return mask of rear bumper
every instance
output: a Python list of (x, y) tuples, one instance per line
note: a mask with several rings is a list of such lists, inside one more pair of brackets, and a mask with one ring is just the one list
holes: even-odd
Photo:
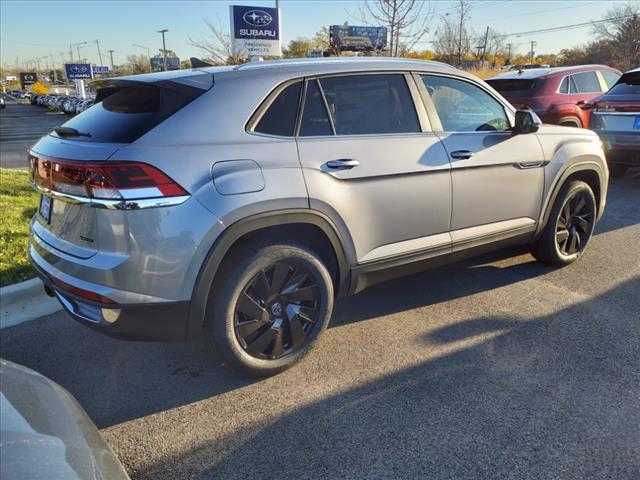
[(39, 264), (30, 252), (29, 258), (38, 275), (45, 285), (45, 290), (59, 301), (65, 310), (74, 319), (90, 328), (115, 337), (131, 340), (156, 341), (165, 341), (184, 340), (186, 336), (186, 330), (190, 301), (146, 303), (136, 304), (102, 303), (88, 300), (62, 289), (54, 283), (52, 275), (46, 271), (46, 265)]
[(605, 147), (607, 161), (611, 163), (616, 163), (629, 165), (640, 166), (640, 131), (636, 133), (600, 130), (596, 130), (602, 141)]

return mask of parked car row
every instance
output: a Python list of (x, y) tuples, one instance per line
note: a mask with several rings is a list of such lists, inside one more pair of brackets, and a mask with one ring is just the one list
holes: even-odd
[(29, 99), (32, 105), (36, 105), (46, 107), (52, 107), (67, 114), (77, 114), (82, 112), (94, 104), (94, 99), (83, 99), (76, 97), (71, 97), (56, 95), (31, 95)]
[(501, 74), (488, 79), (487, 83), (493, 87), (518, 109), (531, 109), (546, 123), (575, 127), (591, 128), (599, 134), (604, 144), (611, 176), (616, 177), (623, 175), (630, 166), (640, 166), (640, 69), (631, 70), (623, 75), (617, 70), (603, 65), (585, 65), (571, 67), (539, 68)]

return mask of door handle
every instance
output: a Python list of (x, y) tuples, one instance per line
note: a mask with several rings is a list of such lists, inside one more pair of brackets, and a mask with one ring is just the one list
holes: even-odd
[(457, 150), (459, 151), (454, 151), (450, 153), (451, 158), (459, 160), (467, 159), (471, 158), (474, 154), (474, 152), (467, 150)]
[(352, 159), (339, 159), (327, 161), (325, 165), (331, 170), (340, 170), (351, 169), (359, 165), (359, 161)]

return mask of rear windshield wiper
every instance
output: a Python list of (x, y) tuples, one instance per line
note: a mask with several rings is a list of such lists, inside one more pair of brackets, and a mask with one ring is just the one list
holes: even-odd
[(82, 136), (91, 137), (91, 133), (79, 132), (77, 129), (69, 127), (55, 127), (54, 130), (57, 134), (63, 137), (68, 136), (70, 137), (75, 136)]

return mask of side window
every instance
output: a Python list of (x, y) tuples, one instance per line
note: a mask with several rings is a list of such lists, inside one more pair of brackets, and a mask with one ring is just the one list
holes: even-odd
[(562, 81), (558, 90), (559, 93), (564, 94), (568, 94), (569, 92), (569, 77), (564, 77), (564, 79)]
[(600, 84), (595, 71), (587, 72), (573, 74), (572, 76), (577, 88), (577, 93), (593, 93), (602, 91)]
[(330, 112), (337, 135), (404, 133), (420, 132), (421, 131), (413, 100), (403, 75), (399, 74), (374, 74), (370, 75), (353, 75), (322, 78), (320, 81)]
[(321, 93), (318, 84), (317, 80), (310, 80), (307, 85), (306, 97), (300, 127), (299, 136), (311, 136), (332, 135), (333, 133), (329, 119)]
[(509, 129), (510, 125), (505, 111), (502, 105), (487, 93), (478, 87), (465, 81), (440, 76), (422, 75), (422, 79), (434, 104), (444, 130), (449, 131), (500, 131)]
[(257, 132), (275, 135), (288, 136), (292, 136), (294, 132), (301, 92), (302, 82), (297, 82), (284, 89), (270, 105), (254, 129)]
[(617, 82), (621, 75), (613, 71), (607, 70), (601, 70), (600, 72), (602, 75), (605, 81), (607, 88), (608, 89), (609, 89)]

